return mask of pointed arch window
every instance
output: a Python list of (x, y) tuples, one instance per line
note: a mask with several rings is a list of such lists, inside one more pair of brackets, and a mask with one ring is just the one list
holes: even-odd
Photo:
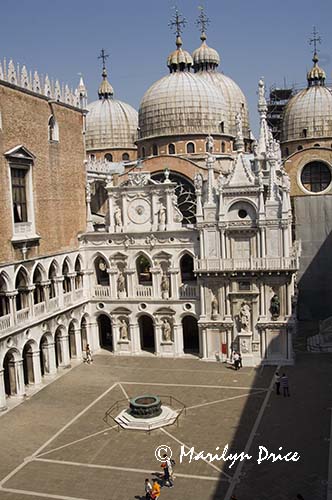
[(23, 270), (20, 270), (16, 278), (15, 285), (15, 287), (18, 293), (17, 292), (16, 299), (16, 310), (18, 311), (26, 308), (29, 306), (29, 302), (28, 298), (29, 292), (27, 288), (28, 284), (27, 278)]
[(130, 159), (130, 158), (129, 154), (125, 152), (124, 154), (123, 152), (122, 159), (124, 161), (129, 161)]
[(196, 281), (196, 278), (194, 274), (194, 264), (193, 257), (188, 254), (184, 254), (186, 255), (183, 255), (180, 261), (180, 266), (182, 283), (191, 282)]
[(5, 280), (0, 274), (0, 317), (4, 316), (10, 313), (10, 308), (9, 299), (6, 294), (7, 290), (7, 285)]
[(107, 266), (106, 262), (102, 257), (98, 257), (95, 261), (95, 267), (97, 284), (103, 286), (109, 286), (109, 275), (107, 271)]
[(225, 153), (225, 148), (226, 150), (225, 146), (225, 142), (222, 141), (221, 144), (221, 152), (224, 153)]
[(83, 286), (83, 273), (81, 267), (81, 263), (79, 257), (77, 257), (75, 263), (75, 274), (76, 272), (75, 279), (75, 289), (81, 289)]
[(138, 279), (139, 284), (144, 285), (152, 285), (152, 281), (151, 266), (149, 261), (144, 255), (140, 255), (137, 259), (136, 263)]
[(33, 292), (34, 304), (37, 304), (45, 301), (44, 288), (41, 283), (42, 281), (42, 276), (39, 268), (37, 267), (34, 272), (33, 279), (33, 283), (35, 287), (34, 291)]
[(50, 282), (49, 293), (49, 298), (51, 299), (55, 297), (56, 297), (56, 283), (55, 279), (57, 275), (55, 263), (53, 262), (50, 267), (49, 271), (48, 278)]
[(68, 293), (71, 292), (71, 280), (69, 274), (69, 269), (67, 261), (65, 261), (62, 268), (63, 282), (63, 291), (64, 293)]
[(56, 120), (54, 115), (51, 115), (48, 122), (48, 138), (49, 142), (58, 142), (59, 140), (59, 129), (58, 124)]

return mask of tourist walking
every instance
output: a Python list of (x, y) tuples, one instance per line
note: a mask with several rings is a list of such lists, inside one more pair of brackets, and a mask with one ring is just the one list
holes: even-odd
[(236, 351), (233, 356), (234, 365), (234, 369), (237, 370), (239, 369), (240, 356), (239, 355)]
[(278, 372), (276, 372), (274, 376), (274, 380), (275, 384), (276, 392), (277, 395), (280, 395), (280, 376)]
[(153, 486), (152, 489), (151, 495), (150, 495), (152, 500), (159, 498), (160, 494), (160, 490), (161, 490), (160, 486), (157, 480), (154, 480)]
[(283, 390), (283, 397), (290, 396), (289, 387), (289, 383), (287, 375), (284, 372), (283, 374), (280, 381), (281, 383), (281, 387)]
[(164, 484), (170, 487), (173, 487), (173, 465), (171, 459), (166, 455), (168, 454), (164, 454), (163, 457), (163, 461), (161, 465), (162, 468), (163, 466), (164, 472)]
[(238, 353), (239, 357), (239, 368), (242, 368), (243, 367), (242, 362), (242, 356), (240, 352)]
[(146, 478), (145, 481), (145, 490), (146, 500), (151, 500), (152, 486), (148, 478)]
[(93, 360), (92, 357), (92, 353), (89, 345), (88, 343), (86, 346), (85, 353), (86, 351), (86, 361), (89, 365)]

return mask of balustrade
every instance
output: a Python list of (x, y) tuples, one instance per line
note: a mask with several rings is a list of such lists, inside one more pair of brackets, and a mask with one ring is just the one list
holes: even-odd
[(194, 298), (198, 298), (198, 286), (196, 285), (192, 285), (184, 284), (180, 287), (179, 292), (180, 298), (186, 298), (184, 299)]
[(26, 322), (29, 318), (29, 308), (25, 308), (18, 311), (17, 310), (16, 319), (17, 323), (20, 324)]
[(10, 314), (0, 317), (0, 332), (5, 330), (9, 328), (10, 328)]
[(41, 315), (45, 314), (46, 309), (46, 305), (45, 302), (41, 302), (34, 305), (34, 314), (36, 317)]
[(143, 297), (147, 298), (148, 297), (152, 297), (153, 293), (153, 288), (152, 286), (144, 285), (138, 285), (137, 289), (136, 290), (136, 295), (139, 297)]
[(94, 296), (100, 298), (110, 298), (111, 296), (111, 288), (108, 286), (103, 286), (99, 285), (94, 287)]
[(198, 259), (195, 263), (195, 271), (230, 271), (259, 270), (284, 270), (297, 269), (298, 265), (298, 261), (297, 257), (277, 257), (255, 258), (254, 257), (247, 259)]

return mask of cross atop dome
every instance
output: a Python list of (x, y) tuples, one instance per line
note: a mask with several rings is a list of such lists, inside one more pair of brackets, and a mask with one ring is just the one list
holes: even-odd
[(200, 29), (201, 33), (201, 37), (200, 37), (202, 41), (206, 40), (206, 36), (207, 28), (210, 23), (210, 19), (207, 16), (204, 11), (204, 9), (201, 5), (197, 8), (201, 11), (196, 21), (196, 26)]
[(324, 86), (325, 84), (326, 75), (324, 70), (317, 65), (319, 60), (318, 55), (317, 43), (321, 44), (321, 38), (318, 33), (315, 26), (313, 28), (312, 36), (309, 40), (309, 44), (314, 46), (314, 52), (312, 60), (314, 64), (313, 68), (307, 73), (308, 86), (319, 85)]
[(176, 6), (175, 11), (175, 13), (170, 21), (168, 25), (173, 32), (176, 36), (176, 44), (178, 48), (182, 46), (181, 34), (182, 34), (184, 28), (187, 23), (186, 19), (181, 15)]
[(98, 55), (98, 59), (102, 59), (102, 77), (103, 79), (100, 86), (98, 91), (99, 99), (105, 99), (112, 98), (114, 93), (113, 89), (111, 85), (108, 81), (107, 78), (106, 61), (109, 56), (106, 52), (104, 48), (102, 48), (99, 57)]
[(317, 41), (320, 45), (321, 43), (321, 38), (318, 33), (315, 26), (313, 26), (312, 38), (309, 39), (309, 45), (313, 45), (314, 47), (314, 53), (313, 57), (317, 56), (317, 52), (319, 51), (317, 48)]

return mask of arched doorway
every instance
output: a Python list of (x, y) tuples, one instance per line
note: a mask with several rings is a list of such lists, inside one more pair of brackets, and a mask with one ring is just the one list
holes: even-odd
[(152, 318), (148, 316), (144, 315), (139, 318), (138, 324), (139, 324), (140, 336), (141, 350), (155, 353), (155, 339), (154, 326)]
[(61, 340), (62, 334), (61, 330), (57, 330), (55, 334), (54, 340), (55, 346), (55, 354), (56, 368), (58, 368), (62, 363), (62, 351)]
[(75, 325), (74, 321), (71, 321), (69, 327), (68, 331), (69, 337), (69, 352), (70, 358), (76, 357), (77, 355), (76, 347), (75, 330)]
[(83, 317), (81, 321), (81, 346), (83, 353), (86, 349), (86, 346), (88, 342), (87, 339), (87, 321), (85, 317)]
[(7, 396), (15, 396), (19, 394), (18, 379), (16, 371), (16, 358), (15, 360), (16, 351), (11, 350), (6, 353), (3, 364), (4, 374), (4, 380), (5, 392)]
[(113, 343), (112, 326), (110, 318), (106, 315), (104, 314), (100, 314), (102, 315), (99, 315), (97, 320), (99, 332), (99, 337), (100, 345), (101, 347), (110, 351), (113, 351)]
[(32, 346), (30, 343), (26, 343), (24, 347), (23, 352), (23, 365), (24, 383), (25, 385), (34, 384), (35, 382), (34, 371), (33, 367)]
[(183, 345), (184, 353), (188, 353), (192, 354), (199, 355), (200, 350), (199, 349), (199, 332), (198, 328), (197, 319), (192, 316), (186, 316), (182, 319), (183, 339)]

